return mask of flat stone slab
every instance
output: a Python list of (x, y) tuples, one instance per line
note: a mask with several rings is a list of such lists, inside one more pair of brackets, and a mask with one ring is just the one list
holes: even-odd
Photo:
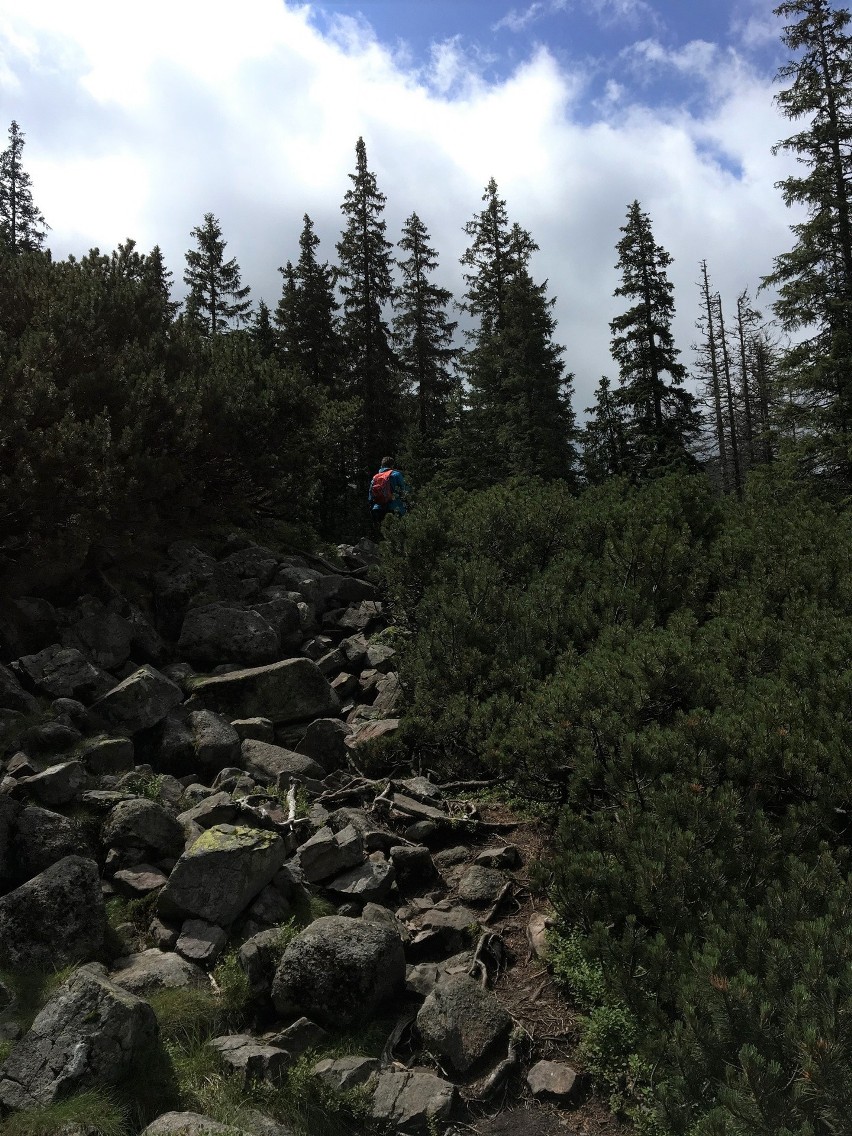
[(137, 995), (144, 996), (158, 989), (201, 988), (209, 986), (209, 980), (202, 969), (171, 951), (161, 951), (155, 947), (147, 950), (115, 959), (110, 977), (115, 984)]
[(532, 1095), (538, 1099), (548, 1099), (556, 1103), (565, 1103), (575, 1095), (577, 1084), (577, 1073), (572, 1067), (560, 1062), (542, 1060), (533, 1065), (528, 1072), (526, 1080)]
[(312, 661), (306, 658), (298, 658), (195, 680), (189, 705), (193, 708), (208, 708), (223, 714), (231, 720), (263, 716), (278, 724), (338, 715), (340, 703), (323, 674)]
[(291, 1063), (290, 1054), (284, 1050), (261, 1042), (251, 1035), (234, 1034), (221, 1036), (212, 1039), (207, 1043), (219, 1053), (221, 1059), (231, 1071), (241, 1073), (247, 1086), (258, 1081), (276, 1082), (281, 1079)]
[(312, 1074), (328, 1083), (335, 1091), (342, 1092), (366, 1083), (379, 1067), (379, 1061), (374, 1058), (354, 1055), (335, 1059), (323, 1059), (312, 1067)]
[(386, 1069), (379, 1074), (372, 1104), (372, 1112), (374, 1117), (392, 1124), (396, 1132), (413, 1133), (434, 1131), (436, 1123), (445, 1122), (450, 1119), (457, 1097), (457, 1091), (454, 1085), (428, 1070), (415, 1068), (406, 1070)]

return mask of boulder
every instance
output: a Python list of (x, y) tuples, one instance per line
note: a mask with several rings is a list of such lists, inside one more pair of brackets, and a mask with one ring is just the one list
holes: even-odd
[(14, 870), (16, 878), (21, 882), (39, 874), (60, 860), (71, 855), (91, 855), (92, 851), (80, 826), (73, 820), (61, 814), (35, 806), (23, 808), (17, 820), (17, 829), (13, 844)]
[(492, 905), (495, 901), (507, 882), (507, 877), (499, 870), (478, 864), (472, 864), (463, 874), (458, 885), (459, 898), (464, 902), (474, 905)]
[(143, 1130), (139, 1136), (293, 1136), (292, 1129), (255, 1114), (247, 1117), (246, 1126), (220, 1123), (205, 1115), (193, 1112), (169, 1112), (161, 1115)]
[(352, 899), (361, 902), (370, 902), (379, 903), (387, 896), (395, 880), (394, 866), (383, 858), (377, 859), (370, 858), (365, 862), (350, 869), (328, 882), (325, 886), (330, 893), (343, 899)]
[(428, 1048), (448, 1061), (457, 1073), (465, 1074), (508, 1037), (512, 1024), (511, 1017), (492, 993), (464, 974), (447, 976), (437, 984), (426, 998), (417, 1016), (417, 1026), (424, 1043)]
[(154, 858), (179, 856), (184, 849), (184, 832), (178, 820), (162, 805), (146, 798), (135, 798), (118, 803), (111, 811), (102, 827), (102, 842), (104, 847), (140, 849)]
[(26, 655), (17, 660), (15, 667), (28, 683), (54, 698), (63, 697), (73, 698), (88, 704), (104, 694), (115, 685), (115, 681), (110, 675), (91, 664), (78, 649), (64, 648), (54, 644), (32, 655)]
[(274, 1043), (288, 1051), (294, 1060), (310, 1049), (322, 1049), (330, 1039), (327, 1031), (306, 1017), (301, 1017), (274, 1036)]
[(223, 1063), (230, 1072), (241, 1074), (245, 1088), (259, 1081), (274, 1083), (280, 1081), (291, 1062), (290, 1054), (282, 1049), (259, 1041), (254, 1036), (243, 1034), (234, 1034), (212, 1038), (207, 1044), (219, 1054)]
[(255, 610), (238, 608), (221, 604), (212, 604), (189, 609), (184, 619), (177, 647), (179, 653), (196, 667), (206, 669), (225, 662), (234, 663), (252, 667), (273, 662), (278, 656), (281, 638), (267, 620)]
[[(248, 980), (252, 996), (268, 995), (271, 989), (273, 979), (284, 949), (281, 928), (270, 928), (259, 932), (245, 941), (239, 949), (237, 959)], [(284, 1044), (285, 1049), (290, 1048)]]
[(131, 771), (134, 767), (134, 748), (132, 740), (126, 737), (115, 737), (100, 735), (83, 740), (78, 748), (78, 755), (88, 772), (96, 776)]
[(132, 734), (155, 725), (162, 721), (172, 709), (183, 701), (183, 694), (179, 686), (149, 664), (145, 664), (99, 698), (92, 706), (92, 712), (109, 725)]
[(0, 1104), (12, 1110), (28, 1109), (49, 1104), (84, 1088), (117, 1084), (126, 1078), (134, 1067), (144, 1063), (155, 1046), (158, 1029), (154, 1012), (148, 1003), (111, 982), (101, 966), (85, 966), (76, 971), (38, 1015), (29, 1031), (0, 1068)]
[(158, 911), (162, 918), (185, 919), (195, 917), (220, 926), (228, 926), (273, 878), (283, 863), (286, 855), (285, 844), (276, 833), (252, 828), (222, 824), (213, 826), (202, 834), (178, 860), (158, 900)]
[(327, 1058), (316, 1063), (311, 1070), (312, 1075), (326, 1082), (336, 1092), (344, 1092), (365, 1084), (378, 1071), (379, 1063), (377, 1059), (363, 1056), (352, 1055), (338, 1058)]
[(177, 953), (189, 961), (208, 968), (213, 966), (227, 943), (227, 933), (220, 927), (199, 919), (190, 919), (183, 923), (175, 948)]
[(390, 718), (386, 719), (374, 720), (361, 723), (353, 727), (352, 733), (346, 739), (347, 748), (355, 749), (368, 742), (394, 734), (398, 730), (400, 722), (399, 718)]
[(454, 1085), (426, 1069), (399, 1069), (391, 1068), (382, 1070), (378, 1076), (372, 1102), (372, 1114), (377, 1119), (392, 1126), (393, 1131), (399, 1133), (433, 1133), (437, 1126), (450, 1120), (457, 1098), (457, 1091)]
[(241, 745), (241, 765), (253, 778), (265, 784), (278, 783), (280, 778), (286, 781), (293, 776), (322, 780), (328, 772), (314, 760), (300, 753), (261, 741), (249, 738), (244, 740)]
[(18, 711), (25, 713), (33, 713), (37, 708), (38, 704), (36, 698), (24, 689), (12, 671), (7, 667), (0, 665), (0, 708)]
[(309, 725), (300, 741), (293, 747), (296, 751), (315, 760), (328, 772), (346, 768), (348, 752), (345, 742), (351, 731), (351, 727), (339, 719), (333, 718), (319, 718)]
[(190, 708), (212, 709), (231, 719), (265, 716), (277, 724), (304, 721), (337, 714), (341, 706), (323, 675), (310, 659), (300, 658), (198, 679), (194, 682)]
[(324, 827), (299, 847), (296, 858), (302, 874), (308, 883), (316, 883), (340, 874), (347, 869), (361, 864), (363, 860), (363, 847), (359, 834), (350, 826), (335, 834), (330, 827)]
[(106, 932), (106, 916), (97, 863), (92, 859), (69, 855), (0, 899), (0, 966), (43, 969), (60, 968), (72, 962), (89, 961), (99, 956), (104, 947)]
[(392, 929), (379, 924), (356, 921), (339, 916), (327, 916), (314, 921), (289, 944), (276, 971), (272, 989), (272, 1000), (279, 1014), (303, 1014), (322, 1024), (338, 1027), (367, 1018), (380, 1004), (400, 991), (404, 983), (405, 963), (401, 939)]
[(133, 898), (142, 898), (164, 886), (167, 881), (167, 876), (159, 869), (149, 864), (139, 863), (137, 865), (114, 872), (112, 880), (116, 890)]
[(132, 993), (145, 997), (158, 989), (209, 988), (208, 976), (200, 967), (172, 952), (152, 948), (115, 959), (110, 979), (118, 985)]
[(237, 764), (240, 752), (240, 738), (236, 730), (228, 720), (220, 715), (208, 710), (198, 710), (188, 713), (187, 722), (198, 767), (206, 774), (219, 772), (223, 768)]
[(0, 603), (0, 656), (10, 659), (37, 652), (55, 642), (57, 638), (57, 618), (55, 610), (49, 602), (41, 598), (26, 596), (13, 597), (8, 595)]
[(75, 799), (85, 780), (85, 769), (79, 761), (70, 761), (53, 765), (42, 771), (31, 776), (22, 778), (18, 781), (15, 792), (17, 796), (35, 797), (45, 805), (64, 805)]

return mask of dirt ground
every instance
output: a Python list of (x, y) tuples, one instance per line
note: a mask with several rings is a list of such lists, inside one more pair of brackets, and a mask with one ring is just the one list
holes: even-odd
[[(556, 985), (545, 964), (533, 953), (526, 934), (530, 919), (535, 912), (552, 913), (547, 899), (530, 884), (530, 867), (546, 861), (550, 834), (545, 825), (517, 817), (503, 805), (479, 805), (482, 821), (516, 826), (471, 845), (470, 863), (482, 848), (502, 843), (516, 845), (521, 857), (521, 866), (508, 873), (516, 886), (487, 926), (501, 935), (509, 950), (509, 962), (493, 986), (494, 992), (528, 1037), (524, 1063), (526, 1067), (542, 1059), (565, 1062), (580, 1074), (577, 1102), (567, 1109), (534, 1100), (522, 1075), (511, 1078), (503, 1091), (486, 1107), (471, 1105), (473, 1131), (479, 1136), (630, 1136), (632, 1125), (614, 1116), (583, 1074), (583, 1063), (577, 1051), (579, 1034), (574, 1011)], [(468, 864), (462, 864), (444, 876), (452, 888)], [(470, 1085), (470, 1095), (476, 1095), (476, 1085)], [(474, 1115), (480, 1107), (482, 1116)]]

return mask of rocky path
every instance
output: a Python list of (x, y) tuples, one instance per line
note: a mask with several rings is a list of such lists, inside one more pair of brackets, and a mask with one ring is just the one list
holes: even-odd
[[(529, 877), (545, 851), (546, 833), (501, 806), (461, 802), (420, 776), (370, 780), (360, 773), (362, 746), (397, 729), (399, 688), (380, 595), (366, 577), (372, 548), (341, 548), (338, 566), (233, 540), (215, 553), (180, 542), (158, 572), (134, 587), (132, 598), (101, 575), (89, 594), (62, 608), (29, 596), (0, 606), (0, 966), (12, 978), (0, 987), (0, 1118), (47, 1105), (92, 1086), (125, 1084), (161, 1043), (151, 1000), (158, 991), (182, 987), (210, 990), (210, 974), (229, 953), (244, 974), (250, 997), (243, 1026), (208, 1040), (224, 1073), (274, 1091), (303, 1054), (312, 1053), (312, 1076), (336, 1091), (363, 1085), (374, 1121), (396, 1132), (611, 1136), (621, 1128), (596, 1099), (576, 1059), (576, 1028), (541, 956), (541, 929), (549, 908)], [(214, 1118), (170, 1111), (150, 1121), (144, 1135), (257, 1132), (287, 1136), (288, 1122), (272, 1115), (225, 1129)], [(31, 1024), (23, 1019), (14, 976), (72, 964), (77, 967)], [(392, 1023), (382, 1053), (334, 1057), (336, 1035), (374, 1019)], [(143, 901), (151, 919), (108, 929), (107, 911), (118, 899)]]

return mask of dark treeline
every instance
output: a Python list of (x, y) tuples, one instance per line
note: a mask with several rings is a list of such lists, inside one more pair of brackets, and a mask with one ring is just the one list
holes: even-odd
[(0, 569), (13, 576), (39, 555), (74, 564), (95, 543), (203, 525), (261, 524), (272, 539), (350, 538), (364, 533), (366, 481), (384, 452), (395, 453), (418, 493), (406, 519), (385, 521), (384, 571), (400, 644), (400, 676), (409, 709), (389, 755), (450, 778), (497, 775), (559, 820), (546, 884), (561, 919), (552, 958), (568, 994), (584, 1012), (587, 1067), (647, 1136), (836, 1136), (850, 1132), (852, 1037), (852, 586), (849, 497), (852, 481), (852, 41), (849, 12), (824, 0), (788, 0), (777, 7), (790, 55), (776, 100), (796, 131), (777, 145), (801, 160), (780, 191), (806, 215), (762, 282), (778, 294), (770, 323), (750, 290), (721, 297), (707, 259), (696, 267), (696, 369), (690, 376), (675, 342), (671, 254), (655, 241), (651, 216), (634, 200), (615, 243), (622, 309), (610, 326), (613, 376), (601, 378), (586, 424), (578, 426), (547, 283), (533, 276), (534, 236), (512, 219), (493, 179), (465, 227), (464, 294), (455, 298), (437, 283), (440, 262), (424, 219), (412, 211), (395, 246), (386, 231), (383, 196), (359, 138), (334, 259), (326, 258), (307, 214), (275, 307), (256, 305), (212, 213), (192, 232), (180, 305), (159, 248), (143, 254), (129, 241), (114, 252), (53, 261), (22, 159), (23, 135), (13, 122), (0, 171)]

